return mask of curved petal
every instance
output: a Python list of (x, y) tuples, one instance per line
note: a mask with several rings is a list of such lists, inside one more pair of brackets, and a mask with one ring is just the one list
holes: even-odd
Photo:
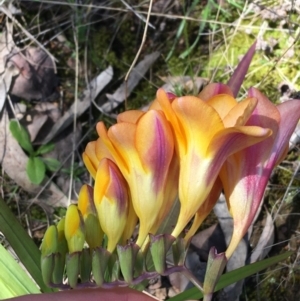
[(96, 140), (95, 152), (96, 150), (96, 156), (98, 160), (99, 163), (103, 158), (107, 158), (113, 161), (114, 161), (114, 159), (111, 153), (108, 148), (104, 142), (101, 137)]
[(140, 118), (142, 116), (146, 113), (145, 112), (137, 110), (131, 110), (123, 112), (119, 114), (118, 114), (117, 118), (117, 122), (119, 123), (123, 122), (132, 123), (136, 124), (137, 122)]
[(277, 134), (278, 128), (278, 124), (279, 124), (281, 119), (280, 114), (276, 106), (264, 95), (258, 90), (254, 87), (250, 88), (248, 93), (249, 97), (255, 97), (258, 101), (258, 103), (249, 120), (248, 119), (247, 125), (251, 125), (260, 126), (265, 128), (269, 128), (273, 131), (273, 135), (276, 136)]
[(110, 154), (108, 158), (112, 158), (113, 160), (118, 166), (121, 170), (123, 174), (123, 176), (126, 171), (128, 171), (128, 167), (126, 163), (123, 158), (122, 154), (121, 154), (116, 150), (109, 137), (108, 136), (108, 132), (103, 122), (100, 122), (96, 124), (96, 129), (99, 136), (98, 147), (97, 156), (99, 160), (103, 158), (101, 157), (104, 156), (105, 157), (107, 153)]
[(127, 181), (129, 181), (130, 175), (130, 169), (135, 168), (143, 169), (138, 155), (136, 151), (135, 142), (136, 129), (136, 125), (131, 123), (126, 123), (124, 122), (116, 124), (109, 128), (108, 132), (108, 136), (113, 147), (115, 153), (114, 158), (118, 166), (125, 177)]
[(153, 178), (153, 188), (156, 192), (162, 189), (165, 181), (171, 160), (173, 156), (174, 144), (173, 134), (169, 125), (164, 115), (158, 111), (150, 110), (140, 119), (136, 132), (135, 144), (141, 161), (144, 167), (144, 170), (151, 173)]
[(223, 123), (220, 117), (216, 111), (210, 106), (200, 99), (196, 97), (190, 96), (182, 97), (175, 100), (172, 104), (172, 106), (180, 124), (185, 137), (180, 140), (180, 137), (177, 137), (179, 148), (180, 155), (182, 155), (189, 151), (190, 145), (194, 145), (195, 151), (199, 153), (199, 156), (205, 157), (208, 145), (215, 134), (224, 128)]
[(175, 133), (176, 133), (176, 137), (182, 141), (184, 140), (184, 136), (182, 132), (181, 126), (178, 120), (175, 115), (171, 104), (175, 101), (177, 100), (177, 98), (170, 100), (166, 92), (162, 89), (158, 89), (157, 94), (157, 99), (156, 99), (159, 104), (160, 108), (164, 113), (168, 121), (171, 123)]
[(224, 118), (229, 112), (231, 110), (238, 104), (236, 100), (231, 96), (227, 94), (219, 94), (217, 95), (216, 95), (207, 100), (206, 103), (213, 107), (217, 112), (223, 121)]
[(291, 136), (294, 131), (296, 126), (299, 121), (300, 115), (300, 100), (290, 100), (278, 105), (277, 107), (280, 113), (281, 119), (279, 126), (279, 130), (275, 142), (274, 149), (276, 152), (276, 156), (275, 160), (279, 163), (285, 152)]
[(269, 129), (265, 129), (260, 127), (254, 126), (240, 126), (242, 127), (227, 128), (216, 135), (209, 145), (206, 156), (209, 156), (213, 158), (215, 163), (207, 176), (207, 181), (214, 177), (216, 173), (218, 174), (222, 165), (226, 159), (226, 158), (235, 153), (254, 144), (258, 143), (269, 137), (273, 132)]
[(224, 122), (225, 127), (240, 126), (242, 126), (246, 124), (257, 105), (258, 102), (256, 98), (248, 98), (236, 104), (227, 114), (223, 119), (223, 124)]

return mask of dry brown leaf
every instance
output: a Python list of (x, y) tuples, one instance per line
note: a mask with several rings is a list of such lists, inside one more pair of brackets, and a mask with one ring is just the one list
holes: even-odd
[[(113, 70), (111, 66), (103, 71), (95, 78), (94, 78), (86, 89), (82, 98), (78, 100), (77, 107), (77, 114), (76, 119), (80, 116), (90, 107), (91, 103), (97, 96), (105, 87), (111, 80), (113, 76)], [(49, 134), (44, 138), (43, 143), (47, 143), (60, 133), (72, 123), (74, 119), (75, 109), (75, 102), (70, 108), (57, 122), (53, 127)]]

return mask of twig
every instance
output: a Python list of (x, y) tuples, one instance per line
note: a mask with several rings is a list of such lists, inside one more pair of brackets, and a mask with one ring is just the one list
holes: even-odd
[(75, 63), (76, 61), (75, 70), (75, 80), (74, 103), (73, 134), (73, 140), (71, 162), (69, 191), (68, 194), (68, 204), (69, 206), (71, 202), (72, 188), (73, 190), (74, 164), (75, 158), (76, 142), (75, 135), (77, 128), (77, 119), (78, 91), (78, 87), (79, 67), (79, 52), (77, 36), (77, 30), (73, 23), (74, 29), (74, 33), (75, 53)]
[(143, 47), (146, 40), (148, 27), (152, 8), (153, 0), (150, 0), (149, 7), (148, 11), (147, 18), (143, 35), (142, 41), (139, 48), (137, 53), (127, 73), (125, 77), (126, 88), (125, 93), (125, 110), (127, 107), (127, 84), (128, 78), (138, 59)]

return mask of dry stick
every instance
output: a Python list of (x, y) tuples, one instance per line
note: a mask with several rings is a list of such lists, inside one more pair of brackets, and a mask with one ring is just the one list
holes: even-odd
[(149, 25), (149, 21), (151, 13), (152, 8), (153, 0), (150, 0), (150, 2), (147, 17), (145, 25), (145, 27), (141, 44), (135, 57), (126, 75), (124, 80), (126, 84), (125, 87), (125, 111), (127, 108), (127, 86), (128, 78), (138, 59), (146, 40), (148, 27)]
[[(144, 22), (146, 23), (147, 21), (144, 16), (138, 13), (128, 4), (123, 0), (120, 1), (127, 7), (125, 8), (127, 8), (131, 11), (139, 18)], [(155, 26), (150, 23), (148, 24), (151, 28), (156, 29)]]
[(75, 156), (76, 144), (75, 134), (77, 129), (77, 116), (78, 96), (78, 86), (79, 66), (79, 52), (77, 36), (77, 30), (75, 26), (74, 35), (75, 51), (76, 55), (75, 59), (76, 63), (75, 68), (75, 86), (74, 97), (75, 99), (73, 125), (73, 137), (71, 163), (70, 176), (70, 180), (68, 196), (68, 205), (70, 205), (73, 186), (73, 177)]

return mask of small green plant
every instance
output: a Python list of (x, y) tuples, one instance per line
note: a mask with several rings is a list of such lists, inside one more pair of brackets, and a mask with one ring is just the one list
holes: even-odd
[(23, 149), (28, 153), (29, 157), (27, 164), (26, 169), (27, 174), (31, 182), (35, 184), (39, 184), (45, 179), (46, 169), (53, 171), (57, 170), (60, 164), (58, 161), (52, 158), (42, 158), (41, 155), (48, 153), (54, 149), (54, 144), (50, 143), (42, 145), (35, 151), (30, 139), (29, 134), (25, 128), (16, 120), (11, 120), (9, 126), (9, 128), (13, 136), (18, 142)]

